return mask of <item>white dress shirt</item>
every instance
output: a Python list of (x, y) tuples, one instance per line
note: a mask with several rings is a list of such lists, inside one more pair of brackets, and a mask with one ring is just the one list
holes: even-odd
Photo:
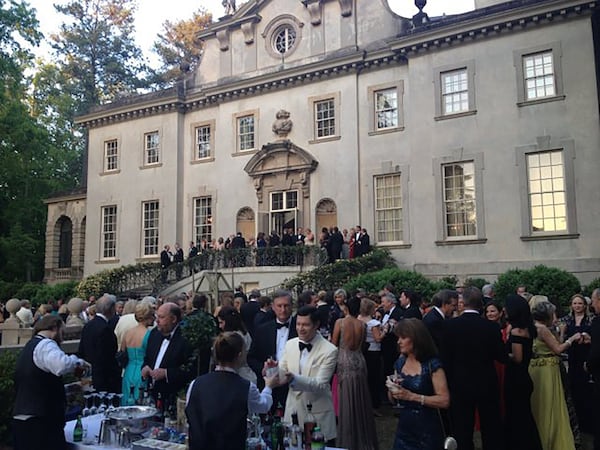
[(170, 334), (169, 339), (163, 339), (153, 369), (155, 369), (159, 368), (173, 336), (176, 330), (179, 325), (177, 325), (172, 331)]
[[(248, 401), (248, 414), (256, 413), (259, 414), (264, 414), (268, 412), (273, 404), (272, 389), (266, 385), (261, 393), (253, 382), (249, 382)], [(238, 374), (233, 368), (216, 365), (215, 371), (225, 371)], [(186, 406), (188, 404), (195, 380), (191, 382), (186, 394)]]
[[(289, 326), (291, 326), (291, 318), (287, 320), (288, 326), (277, 329), (276, 352), (276, 360), (280, 362), (283, 357), (286, 343), (288, 341), (289, 335)], [(276, 323), (283, 323), (278, 320), (276, 320)]]

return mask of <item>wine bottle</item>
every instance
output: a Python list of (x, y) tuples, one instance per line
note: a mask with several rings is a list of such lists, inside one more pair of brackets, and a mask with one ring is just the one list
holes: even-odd
[(295, 412), (291, 414), (292, 420), (292, 425), (290, 431), (290, 450), (302, 450), (302, 431), (299, 425), (298, 414)]
[(81, 415), (79, 415), (76, 422), (73, 432), (73, 442), (82, 442), (83, 438), (83, 428), (82, 419)]
[(305, 450), (311, 450), (312, 436), (313, 431), (316, 424), (316, 420), (312, 412), (312, 404), (307, 402), (307, 414), (304, 423), (304, 446)]

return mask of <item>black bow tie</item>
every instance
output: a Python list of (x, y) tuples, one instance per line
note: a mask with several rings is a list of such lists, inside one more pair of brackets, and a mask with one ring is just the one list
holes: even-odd
[(289, 328), (289, 322), (282, 323), (276, 322), (276, 325), (277, 329), (281, 329), (283, 327)]
[(309, 353), (311, 351), (313, 346), (312, 345), (311, 343), (307, 343), (301, 342), (299, 340), (299, 349), (301, 353), (305, 348)]
[(171, 337), (171, 334), (167, 335), (163, 335), (163, 340), (165, 340), (169, 341)]

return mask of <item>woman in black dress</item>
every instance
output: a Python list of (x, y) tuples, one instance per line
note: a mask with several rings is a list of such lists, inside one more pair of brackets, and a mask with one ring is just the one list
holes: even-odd
[(524, 298), (513, 293), (507, 298), (505, 308), (507, 319), (511, 327), (507, 342), (510, 359), (505, 370), (504, 402), (505, 406), (506, 448), (512, 450), (543, 450), (535, 421), (532, 414), (530, 400), (533, 389), (533, 383), (528, 372), (528, 368), (532, 353), (532, 347), (536, 332), (528, 303)]

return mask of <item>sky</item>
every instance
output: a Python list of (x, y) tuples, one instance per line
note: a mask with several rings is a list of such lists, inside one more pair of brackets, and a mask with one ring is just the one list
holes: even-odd
[[(144, 54), (150, 61), (151, 65), (156, 66), (157, 61), (151, 50), (157, 34), (162, 30), (162, 25), (166, 20), (175, 21), (190, 18), (194, 12), (203, 7), (213, 14), (214, 21), (223, 15), (224, 11), (221, 0), (169, 0), (165, 1), (159, 0), (138, 0), (138, 10), (136, 14), (136, 40), (142, 49)], [(68, 0), (25, 0), (37, 10), (37, 16), (41, 26), (41, 31), (47, 36), (57, 31), (63, 17), (55, 12), (53, 4), (65, 4)], [(446, 14), (453, 14), (468, 11), (474, 9), (474, 0), (429, 0), (424, 10), (431, 16)], [(398, 14), (409, 18), (418, 11), (413, 0), (388, 0), (390, 7)], [(36, 53), (41, 57), (47, 56), (48, 46), (42, 46)], [(238, 6), (245, 1), (237, 0)]]

